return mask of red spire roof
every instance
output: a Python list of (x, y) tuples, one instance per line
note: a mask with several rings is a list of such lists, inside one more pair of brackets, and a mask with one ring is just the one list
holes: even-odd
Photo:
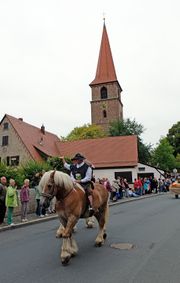
[(98, 62), (95, 79), (92, 81), (90, 85), (92, 85), (104, 83), (117, 81), (116, 73), (115, 69), (112, 55), (110, 46), (107, 32), (106, 28), (105, 23), (104, 23), (100, 49)]

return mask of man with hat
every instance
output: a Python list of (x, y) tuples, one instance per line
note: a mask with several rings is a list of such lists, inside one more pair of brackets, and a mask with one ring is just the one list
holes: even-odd
[(90, 190), (91, 186), (90, 187), (90, 182), (92, 179), (92, 175), (93, 175), (91, 166), (85, 162), (85, 158), (86, 159), (82, 154), (78, 153), (71, 159), (73, 163), (71, 165), (65, 162), (64, 158), (60, 157), (63, 159), (64, 167), (69, 170), (70, 170), (70, 176), (74, 183), (79, 183), (85, 190), (87, 194), (90, 204), (90, 209), (92, 209), (92, 198)]

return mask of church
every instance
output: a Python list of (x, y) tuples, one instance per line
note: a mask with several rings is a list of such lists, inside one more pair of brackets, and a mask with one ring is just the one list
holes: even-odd
[[(154, 176), (158, 179), (160, 175), (157, 169), (144, 164), (139, 164), (138, 159), (137, 136), (124, 136), (110, 137), (63, 142), (55, 135), (45, 130), (45, 126), (36, 127), (23, 121), (23, 118), (16, 118), (9, 115), (5, 114), (0, 123), (0, 139), (1, 143), (0, 152), (0, 161), (10, 166), (17, 166), (31, 160), (40, 161), (46, 161), (48, 157), (64, 156), (73, 157), (78, 151), (85, 156), (95, 167), (94, 172), (96, 178), (101, 178), (106, 177), (111, 181), (119, 176), (126, 178), (130, 184), (133, 180), (139, 176)], [(90, 84), (92, 96), (91, 102), (91, 120), (92, 124), (100, 125), (107, 132), (110, 123), (118, 119), (123, 119), (123, 105), (121, 99), (121, 95), (122, 89), (117, 78), (111, 50), (107, 31), (105, 23), (104, 23), (97, 67), (95, 77)]]

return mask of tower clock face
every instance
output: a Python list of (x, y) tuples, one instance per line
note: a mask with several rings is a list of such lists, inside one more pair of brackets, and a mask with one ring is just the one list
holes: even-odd
[(106, 103), (104, 101), (101, 106), (102, 110), (106, 109), (107, 107)]

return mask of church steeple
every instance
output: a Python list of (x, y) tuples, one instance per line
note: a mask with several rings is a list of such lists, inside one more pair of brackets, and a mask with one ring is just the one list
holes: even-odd
[(109, 125), (112, 121), (118, 120), (123, 118), (123, 105), (121, 101), (121, 93), (122, 89), (117, 79), (115, 68), (112, 55), (109, 41), (105, 23), (104, 22), (100, 49), (99, 53), (99, 57), (97, 67), (95, 78), (91, 83), (90, 86), (92, 90), (91, 111), (91, 116), (92, 124), (100, 125), (106, 131), (108, 131)]
[(111, 82), (117, 81), (117, 78), (114, 64), (110, 46), (109, 40), (106, 28), (105, 21), (104, 23), (100, 49), (99, 53), (99, 57), (97, 67), (95, 78), (91, 83), (90, 86), (97, 84)]

